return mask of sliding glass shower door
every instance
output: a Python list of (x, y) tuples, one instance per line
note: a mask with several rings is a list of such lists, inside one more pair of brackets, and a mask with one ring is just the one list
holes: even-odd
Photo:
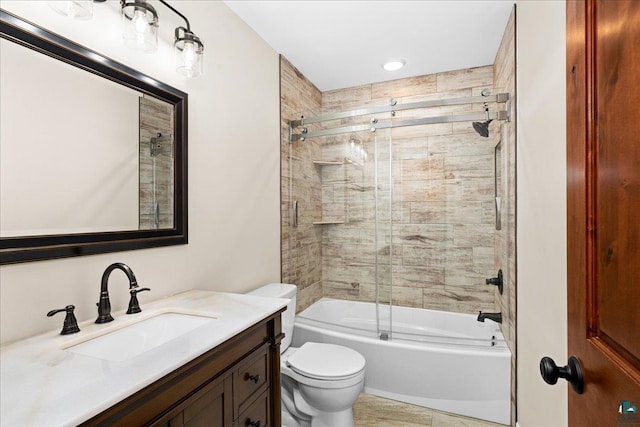
[[(443, 92), (441, 100), (434, 95), (401, 103), (376, 99), (364, 106), (333, 96), (315, 97), (316, 107), (286, 118), (290, 137), (283, 146), (283, 196), (283, 279), (297, 285), (303, 308), (321, 297), (357, 302), (344, 305), (340, 317), (323, 320), (360, 334), (381, 339), (402, 338), (423, 341), (426, 327), (407, 328), (392, 319), (392, 305), (397, 317), (409, 307), (468, 313), (495, 310), (494, 289), (486, 287), (485, 279), (495, 274), (496, 212), (509, 210), (497, 204), (500, 198), (497, 173), (506, 162), (497, 162), (500, 121), (508, 119), (508, 110), (489, 111), (489, 104), (502, 104), (510, 101), (507, 93), (455, 98), (456, 93)], [(477, 134), (476, 126), (493, 126), (488, 136)]]
[[(283, 243), (282, 247), (283, 281), (297, 284), (299, 299), (325, 297), (377, 304), (367, 306), (368, 313), (365, 321), (359, 320), (348, 328), (366, 336), (389, 339), (391, 334), (392, 271), (392, 234), (391, 211), (393, 196), (390, 129), (367, 130), (330, 136), (321, 136), (292, 140), (283, 151), (282, 197)], [(320, 125), (305, 125), (308, 133), (320, 130)], [(325, 319), (329, 323), (336, 322), (345, 326), (340, 319)], [(357, 318), (344, 312), (346, 318)]]

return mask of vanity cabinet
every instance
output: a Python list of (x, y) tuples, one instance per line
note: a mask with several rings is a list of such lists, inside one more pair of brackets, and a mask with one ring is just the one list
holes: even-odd
[(280, 397), (280, 342), (282, 338), (280, 311), (235, 336), (82, 424), (88, 426), (131, 426), (194, 427), (207, 426), (260, 427), (281, 426)]
[(184, 404), (184, 408), (167, 420), (155, 424), (161, 427), (221, 427), (233, 424), (231, 416), (233, 403), (231, 397), (232, 393), (231, 388), (231, 379), (227, 376), (220, 380), (214, 381), (198, 392)]

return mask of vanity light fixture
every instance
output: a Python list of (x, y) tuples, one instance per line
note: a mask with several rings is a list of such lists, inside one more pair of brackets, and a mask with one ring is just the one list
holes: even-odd
[(158, 15), (155, 9), (144, 0), (139, 0), (129, 1), (121, 0), (121, 11), (123, 27), (123, 40), (126, 46), (132, 49), (142, 51), (146, 53), (151, 53), (157, 51), (157, 39)]
[[(130, 48), (147, 53), (156, 52), (158, 45), (158, 26), (159, 17), (154, 7), (145, 0), (120, 0), (121, 12), (123, 27), (123, 40), (125, 45)], [(203, 73), (203, 62), (204, 46), (200, 38), (193, 33), (187, 18), (164, 0), (157, 0), (162, 4), (183, 19), (186, 25), (175, 28), (174, 48), (175, 54), (176, 71), (189, 78), (198, 77)], [(76, 19), (91, 19), (93, 15), (93, 2), (101, 3), (106, 0), (51, 0), (47, 3), (52, 9), (61, 14)]]
[[(154, 52), (157, 48), (158, 15), (154, 8), (144, 0), (120, 0), (124, 27), (123, 38), (128, 47), (146, 52)], [(174, 48), (176, 60), (176, 72), (190, 78), (197, 77), (203, 73), (203, 62), (204, 46), (201, 40), (191, 30), (188, 19), (164, 0), (158, 1), (184, 20), (187, 26), (180, 26), (175, 29)]]
[(174, 45), (176, 61), (176, 71), (185, 76), (191, 78), (201, 75), (203, 71), (203, 57), (204, 47), (200, 39), (194, 33), (190, 31), (188, 21), (187, 22), (187, 28), (178, 26), (175, 30), (175, 38)]
[(386, 71), (391, 71), (389, 72), (397, 71), (401, 69), (406, 65), (406, 61), (401, 59), (394, 59), (386, 62), (382, 64), (382, 68)]
[[(145, 0), (120, 0), (121, 12), (123, 27), (123, 40), (125, 45), (130, 48), (147, 53), (156, 52), (158, 45), (158, 14), (153, 6)], [(157, 0), (183, 19), (186, 25), (175, 28), (174, 46), (176, 71), (180, 74), (189, 78), (198, 77), (203, 73), (203, 62), (204, 46), (200, 38), (191, 31), (190, 24), (187, 18), (164, 0)], [(49, 0), (48, 5), (57, 12), (74, 19), (91, 19), (93, 15), (93, 2), (102, 2), (106, 0)]]

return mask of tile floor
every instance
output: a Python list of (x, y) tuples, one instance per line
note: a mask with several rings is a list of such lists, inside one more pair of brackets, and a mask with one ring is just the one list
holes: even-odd
[(506, 427), (500, 424), (450, 414), (422, 407), (362, 393), (354, 405), (355, 427), (479, 427)]

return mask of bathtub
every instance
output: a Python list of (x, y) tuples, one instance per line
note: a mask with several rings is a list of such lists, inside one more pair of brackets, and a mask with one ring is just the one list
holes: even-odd
[[(473, 315), (403, 307), (378, 307), (382, 339), (377, 333), (376, 304), (323, 298), (296, 315), (292, 346), (297, 347), (308, 341), (338, 344), (358, 350), (366, 358), (365, 393), (448, 412), (504, 424), (510, 424), (510, 363), (511, 355), (497, 324), (490, 320), (479, 323)], [(388, 329), (390, 317), (393, 323), (393, 330)]]

